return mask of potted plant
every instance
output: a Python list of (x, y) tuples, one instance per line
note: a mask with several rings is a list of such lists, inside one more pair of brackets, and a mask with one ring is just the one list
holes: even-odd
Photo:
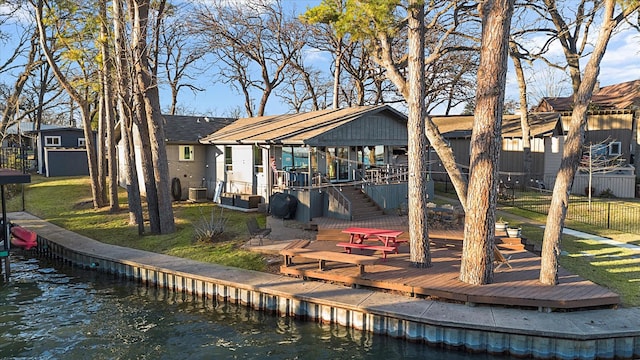
[(507, 230), (508, 222), (503, 220), (501, 216), (497, 222), (496, 220), (495, 226), (495, 230), (498, 231), (505, 231)]
[(521, 237), (521, 228), (519, 227), (507, 227), (506, 231), (509, 238), (517, 238)]

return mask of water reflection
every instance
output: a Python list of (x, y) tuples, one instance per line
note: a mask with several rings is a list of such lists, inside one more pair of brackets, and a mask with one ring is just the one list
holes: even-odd
[(241, 306), (209, 300), (204, 301), (179, 293), (140, 286), (132, 282), (115, 279), (110, 276), (37, 260), (13, 256), (11, 282), (0, 286), (0, 358), (23, 359), (214, 359), (414, 359), (504, 359), (508, 358), (451, 352), (332, 325), (300, 321), (255, 311)]

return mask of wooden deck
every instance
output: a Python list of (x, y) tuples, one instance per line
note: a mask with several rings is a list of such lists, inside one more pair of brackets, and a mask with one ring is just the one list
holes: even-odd
[[(368, 265), (365, 273), (360, 275), (358, 267), (350, 264), (327, 262), (324, 270), (319, 272), (317, 262), (311, 261), (307, 262), (301, 261), (287, 267), (283, 266), (281, 272), (289, 275), (342, 283), (352, 286), (360, 286), (400, 292), (413, 296), (435, 298), (472, 304), (485, 304), (535, 308), (547, 310), (562, 309), (583, 309), (597, 307), (616, 307), (620, 302), (619, 296), (605, 288), (582, 278), (563, 269), (559, 269), (559, 286), (546, 286), (539, 283), (540, 257), (525, 250), (519, 239), (504, 238), (496, 241), (499, 250), (508, 260), (512, 267), (504, 266), (494, 273), (493, 283), (480, 286), (466, 284), (458, 280), (462, 247), (462, 232), (454, 230), (433, 230), (429, 233), (435, 239), (431, 244), (432, 267), (423, 269), (413, 268), (410, 264), (408, 243), (401, 245), (399, 254), (388, 254), (385, 261), (377, 252), (353, 249), (355, 254), (371, 255), (379, 258), (374, 265)], [(325, 228), (320, 227), (317, 239), (306, 246), (315, 250), (343, 252), (342, 248), (336, 246), (336, 242), (348, 240), (348, 235), (341, 233), (339, 229)]]

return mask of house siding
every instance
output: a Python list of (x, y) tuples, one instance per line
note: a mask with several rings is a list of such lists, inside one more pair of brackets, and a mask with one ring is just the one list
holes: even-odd
[[(547, 189), (552, 189), (555, 183), (555, 179), (559, 170), (562, 157), (564, 142), (564, 137), (551, 137), (546, 139), (545, 143), (545, 147), (544, 176), (543, 181)], [(553, 144), (557, 141), (557, 146)]]
[[(45, 175), (48, 174), (65, 174), (64, 176), (84, 175), (88, 175), (88, 163), (85, 147), (78, 147), (78, 139), (85, 138), (83, 129), (77, 128), (62, 128), (60, 129), (41, 130), (38, 137), (38, 172), (47, 176), (62, 176), (64, 175)], [(60, 137), (60, 146), (45, 146), (45, 137), (56, 136)], [(59, 156), (64, 158), (63, 154), (65, 153), (64, 148), (70, 153), (68, 162), (80, 162), (72, 164), (61, 164), (64, 162), (59, 160)], [(84, 160), (81, 160), (79, 154), (70, 154), (76, 150), (85, 151)], [(49, 154), (54, 155), (57, 159), (52, 162), (48, 158)], [(53, 167), (62, 165), (62, 169), (57, 170)], [(51, 149), (56, 149), (55, 156), (53, 152), (47, 152)]]
[[(206, 157), (206, 150), (204, 145), (180, 144), (167, 144), (166, 148), (170, 179), (177, 178), (180, 180), (181, 190), (182, 195), (181, 200), (187, 200), (190, 188), (195, 187), (203, 187), (206, 183), (205, 173)], [(181, 145), (186, 145), (193, 146), (193, 161), (181, 161), (179, 158)]]
[(319, 135), (314, 139), (308, 143), (313, 146), (355, 146), (378, 145), (406, 145), (408, 141), (408, 137), (406, 124), (384, 115), (381, 113), (374, 115), (366, 116)]
[(74, 149), (52, 148), (45, 148), (46, 167), (45, 168), (45, 176), (49, 177), (66, 176), (84, 176), (89, 175), (87, 153), (85, 149)]

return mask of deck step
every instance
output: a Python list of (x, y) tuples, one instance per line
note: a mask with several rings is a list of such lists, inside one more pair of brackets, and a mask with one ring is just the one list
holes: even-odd
[(351, 203), (352, 211), (351, 216), (353, 221), (365, 220), (375, 218), (384, 215), (384, 211), (366, 194), (360, 190), (360, 188), (352, 186), (341, 187), (341, 192)]

